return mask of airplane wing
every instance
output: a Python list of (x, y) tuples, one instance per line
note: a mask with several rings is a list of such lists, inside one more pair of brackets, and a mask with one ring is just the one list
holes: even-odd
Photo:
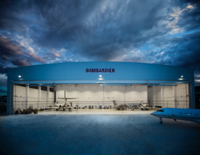
[(58, 109), (60, 107), (48, 107), (51, 109)]
[(69, 108), (71, 107), (69, 107), (64, 104), (65, 105), (60, 105), (52, 107), (48, 107), (48, 108), (53, 109), (66, 108), (64, 109)]
[(58, 97), (58, 99), (78, 99), (76, 98), (62, 98)]

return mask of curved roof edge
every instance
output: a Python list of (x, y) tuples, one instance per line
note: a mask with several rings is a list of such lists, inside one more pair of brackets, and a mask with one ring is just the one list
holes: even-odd
[(167, 65), (162, 64), (150, 63), (135, 62), (129, 62), (115, 61), (86, 61), (72, 62), (71, 61), (69, 62), (56, 63), (44, 64), (40, 64), (27, 66), (23, 66), (10, 68), (6, 68), (6, 70), (11, 69), (21, 68), (28, 67), (38, 66), (51, 65), (68, 64), (66, 63), (95, 63), (99, 62), (114, 63), (130, 63), (141, 64), (156, 65), (164, 66), (173, 67), (188, 69), (195, 70), (197, 69), (184, 67), (179, 66)]

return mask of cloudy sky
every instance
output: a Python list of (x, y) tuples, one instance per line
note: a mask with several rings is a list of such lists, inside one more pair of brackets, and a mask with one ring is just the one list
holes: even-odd
[(38, 0), (0, 0), (0, 91), (6, 91), (6, 68), (13, 67), (66, 62), (72, 61), (76, 62), (81, 61), (113, 61), (136, 62), (151, 63), (187, 67), (196, 69), (195, 74), (196, 85), (198, 85), (198, 79), (200, 79), (200, 2), (197, 0), (48, 0), (44, 1)]

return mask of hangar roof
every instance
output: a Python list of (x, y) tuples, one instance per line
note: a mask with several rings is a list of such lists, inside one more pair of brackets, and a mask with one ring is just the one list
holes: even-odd
[(6, 69), (13, 69), (27, 67), (37, 66), (52, 65), (66, 64), (71, 63), (100, 63), (98, 62), (107, 63), (125, 63), (129, 64), (127, 63), (135, 64), (139, 64), (154, 65), (166, 66), (171, 67), (184, 68), (186, 69), (197, 70), (193, 68), (182, 67), (180, 66), (166, 65), (161, 64), (149, 63), (135, 62), (125, 62), (111, 61), (84, 61), (86, 62), (82, 61), (84, 62), (70, 62), (58, 63), (44, 64), (40, 64), (28, 66), (22, 66), (18, 67), (8, 68)]
[[(194, 82), (194, 69), (179, 67), (170, 66), (153, 64), (140, 63), (126, 62), (67, 62), (69, 63), (64, 63), (50, 64), (40, 65), (21, 67), (10, 69), (8, 69), (8, 81), (14, 81), (20, 83), (28, 83), (29, 80), (32, 83), (36, 83), (40, 82), (47, 83), (51, 82), (56, 83), (141, 83), (150, 83), (148, 82), (155, 83), (172, 83), (188, 81)], [(21, 78), (18, 78), (20, 74)], [(183, 78), (180, 77), (183, 76)]]

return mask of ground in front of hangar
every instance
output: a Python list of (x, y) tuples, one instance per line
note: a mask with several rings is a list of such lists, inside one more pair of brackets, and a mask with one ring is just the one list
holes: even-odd
[(42, 113), (27, 115), (17, 115), (1, 116), (0, 119), (0, 154), (198, 154), (200, 151), (199, 143), (200, 135), (200, 125), (192, 122), (180, 121), (175, 122), (174, 120), (163, 119), (163, 124), (160, 124), (158, 119), (150, 115), (151, 112), (144, 112), (129, 114), (95, 114), (70, 114)]

